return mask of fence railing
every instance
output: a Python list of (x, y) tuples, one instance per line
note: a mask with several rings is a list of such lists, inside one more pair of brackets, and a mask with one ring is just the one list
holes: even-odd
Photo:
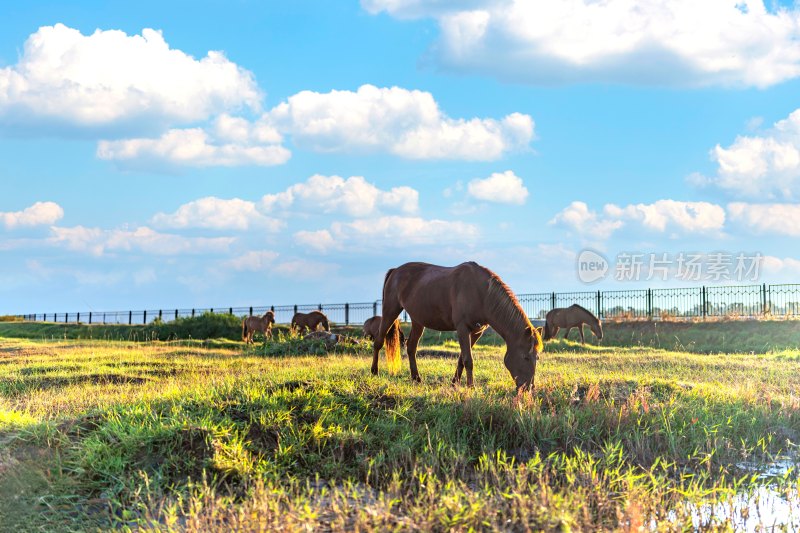
[[(685, 288), (643, 289), (519, 294), (518, 299), (526, 313), (531, 319), (543, 319), (549, 310), (578, 303), (601, 318), (633, 319), (696, 318), (735, 316), (743, 317), (776, 316), (800, 316), (800, 284), (704, 286)], [(381, 312), (381, 299), (371, 302), (349, 303), (205, 308), (99, 312), (45, 313), (18, 315), (25, 320), (51, 322), (101, 324), (148, 324), (158, 319), (166, 323), (179, 318), (192, 317), (205, 313), (225, 313), (238, 316), (262, 315), (270, 309), (274, 312), (277, 323), (289, 323), (294, 313), (320, 310), (328, 316), (330, 322), (347, 325), (360, 323)], [(400, 318), (406, 322), (408, 318), (404, 312)]]

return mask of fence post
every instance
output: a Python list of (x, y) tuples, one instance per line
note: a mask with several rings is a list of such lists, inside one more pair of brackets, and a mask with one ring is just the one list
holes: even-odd
[(76, 322), (80, 323), (80, 311), (79, 313), (78, 311), (77, 316)]
[(179, 313), (178, 309), (175, 309), (175, 319), (176, 321), (179, 317)]
[(129, 325), (132, 325), (132, 311), (129, 311)]
[(89, 322), (88, 322), (91, 326), (92, 322), (92, 312), (90, 312), (89, 315)]
[(702, 316), (705, 321), (707, 314), (707, 296), (706, 287), (702, 286), (701, 294), (702, 308)]
[(249, 316), (252, 316), (253, 314), (253, 308), (251, 305), (249, 308)]
[(229, 309), (229, 315), (233, 315), (233, 309), (231, 306)]
[(647, 314), (648, 318), (652, 320), (652, 293), (651, 289), (647, 289), (646, 306), (647, 304)]
[(555, 309), (556, 305), (556, 294), (557, 293), (553, 292), (551, 294), (551, 310), (554, 309)]
[(298, 308), (297, 304), (294, 304), (293, 309), (294, 307), (294, 314), (297, 314), (298, 310)]
[(161, 321), (163, 316), (162, 314), (162, 310), (160, 309), (158, 314), (158, 318), (160, 322)]
[(601, 292), (598, 290), (596, 293), (596, 316), (601, 319)]
[(143, 312), (143, 324), (146, 324), (147, 322), (147, 312), (145, 309)]
[(373, 316), (376, 316), (377, 314), (377, 301), (373, 302)]
[(345, 325), (349, 325), (349, 303), (345, 303)]
[(318, 309), (321, 313), (323, 309), (323, 306), (320, 302), (320, 304), (318, 304)]
[(270, 307), (270, 311), (274, 312), (273, 313), (274, 315), (275, 309), (274, 305), (271, 305)]
[(194, 307), (191, 311), (191, 317), (194, 318), (195, 316), (195, 311)]
[(68, 323), (68, 321), (69, 313), (65, 313), (65, 318), (64, 322), (67, 323)]

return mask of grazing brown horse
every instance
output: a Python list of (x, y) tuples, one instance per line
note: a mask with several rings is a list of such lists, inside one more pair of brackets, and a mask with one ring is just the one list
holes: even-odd
[(298, 312), (293, 315), (291, 322), (291, 329), (293, 330), (297, 329), (302, 333), (307, 328), (311, 331), (315, 331), (318, 327), (320, 323), (325, 331), (329, 331), (329, 323), (325, 314), (316, 310), (309, 313), (304, 313)]
[[(364, 321), (363, 330), (365, 337), (374, 340), (378, 333), (380, 327), (381, 317), (379, 316), (374, 316)], [(399, 332), (400, 343), (403, 347), (406, 343), (405, 336), (401, 328)], [(400, 322), (398, 318), (395, 322), (392, 327), (400, 328)], [(392, 336), (394, 332), (390, 329), (387, 335)]]
[(252, 316), (246, 317), (242, 322), (242, 340), (249, 344), (253, 342), (253, 337), (256, 332), (261, 332), (264, 336), (267, 339), (272, 337), (272, 326), (275, 322), (273, 311), (267, 311), (262, 317)]
[(507, 348), (504, 363), (515, 382), (519, 392), (532, 389), (538, 355), (543, 349), (541, 336), (531, 323), (512, 292), (495, 273), (477, 263), (469, 262), (453, 267), (445, 267), (418, 262), (412, 262), (388, 271), (384, 282), (381, 326), (375, 339), (372, 369), (373, 374), (378, 373), (378, 355), (382, 345), (386, 344), (387, 360), (399, 359), (399, 335), (396, 327), (393, 335), (387, 336), (400, 312), (405, 309), (412, 323), (407, 349), (412, 380), (421, 381), (416, 362), (416, 351), (419, 340), (426, 327), (440, 331), (457, 331), (460, 347), (460, 354), (453, 380), (454, 384), (460, 383), (462, 372), (466, 369), (468, 387), (473, 385), (473, 368), (472, 347), (489, 325), (505, 340)]
[(587, 323), (599, 342), (603, 337), (602, 326), (600, 320), (587, 310), (580, 305), (574, 304), (567, 308), (556, 308), (547, 313), (543, 339), (548, 340), (555, 338), (560, 328), (566, 328), (565, 339), (567, 338), (572, 328), (577, 327), (579, 331), (581, 340), (581, 344), (585, 344), (583, 325)]

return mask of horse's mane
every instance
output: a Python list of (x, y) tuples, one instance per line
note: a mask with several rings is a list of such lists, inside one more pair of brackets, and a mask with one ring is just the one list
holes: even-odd
[(593, 313), (582, 306), (578, 304), (573, 304), (572, 307), (575, 307), (583, 311), (593, 318), (595, 321), (599, 322), (599, 319)]
[(486, 272), (490, 275), (488, 292), (489, 298), (489, 311), (497, 314), (501, 320), (508, 323), (520, 322), (532, 327), (530, 321), (510, 288), (494, 273), (486, 268)]

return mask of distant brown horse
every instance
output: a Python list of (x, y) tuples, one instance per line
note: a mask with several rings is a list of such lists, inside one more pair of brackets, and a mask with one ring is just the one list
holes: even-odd
[(321, 323), (324, 330), (329, 331), (329, 323), (325, 314), (316, 310), (309, 313), (295, 313), (291, 321), (291, 329), (293, 330), (297, 329), (301, 333), (307, 328), (311, 331), (315, 331)]
[[(364, 321), (363, 330), (365, 337), (374, 340), (378, 333), (380, 327), (381, 317), (379, 316), (374, 316)], [(399, 332), (400, 343), (403, 347), (406, 343), (405, 336), (401, 328)], [(398, 318), (392, 327), (400, 328), (400, 322)], [(387, 334), (390, 336), (394, 333), (391, 328)]]
[(585, 344), (583, 325), (587, 323), (599, 342), (603, 337), (602, 326), (600, 320), (587, 310), (580, 305), (574, 304), (567, 308), (556, 308), (547, 313), (543, 339), (548, 340), (555, 338), (560, 328), (566, 328), (564, 338), (567, 338), (572, 328), (577, 327), (579, 331), (581, 340), (581, 344)]
[(444, 267), (415, 261), (388, 271), (384, 282), (381, 326), (375, 339), (372, 369), (373, 374), (378, 373), (378, 354), (385, 342), (388, 362), (399, 358), (400, 346), (398, 328), (394, 328), (394, 335), (387, 336), (400, 312), (405, 309), (412, 322), (411, 331), (407, 344), (407, 350), (412, 380), (421, 381), (416, 362), (416, 351), (419, 340), (426, 327), (440, 331), (457, 331), (460, 347), (460, 354), (453, 380), (453, 384), (460, 383), (462, 372), (466, 369), (468, 386), (473, 386), (473, 368), (472, 347), (489, 325), (505, 340), (507, 350), (503, 361), (515, 382), (519, 392), (530, 390), (533, 385), (536, 363), (543, 344), (537, 329), (531, 323), (512, 292), (497, 275), (488, 269), (473, 262), (463, 263), (454, 267)]
[(252, 316), (246, 317), (242, 322), (242, 340), (248, 343), (252, 343), (255, 332), (261, 332), (265, 337), (267, 339), (272, 337), (272, 326), (275, 322), (273, 311), (268, 311), (262, 316), (264, 317)]

